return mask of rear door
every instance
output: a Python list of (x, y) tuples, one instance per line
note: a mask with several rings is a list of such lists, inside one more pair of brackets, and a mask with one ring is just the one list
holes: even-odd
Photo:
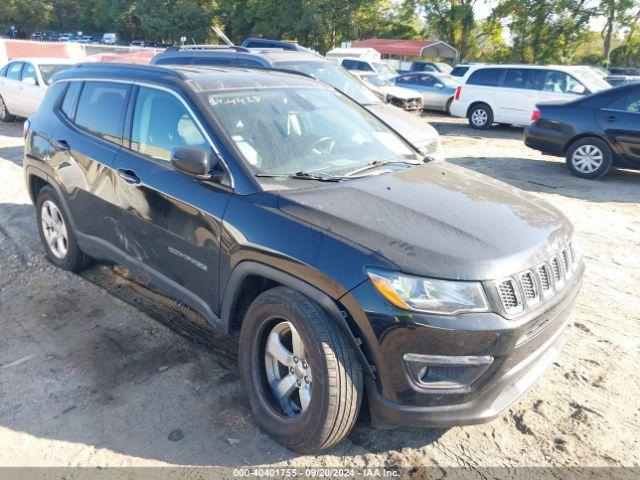
[(125, 241), (125, 253), (132, 268), (162, 287), (175, 297), (187, 303), (212, 320), (219, 312), (219, 290), (218, 281), (221, 227), (223, 215), (231, 194), (229, 189), (219, 184), (197, 180), (174, 170), (170, 163), (172, 152), (177, 147), (204, 147), (214, 149), (200, 121), (184, 98), (176, 92), (161, 87), (139, 86), (131, 105), (127, 130), (129, 141), (117, 156), (115, 167), (118, 175), (116, 193), (120, 223)]
[(436, 77), (427, 73), (422, 73), (416, 77), (416, 83), (422, 93), (423, 101), (425, 107), (440, 107), (442, 103), (440, 92), (441, 91), (434, 86), (438, 83)]
[(470, 105), (475, 102), (482, 102), (488, 104), (494, 112), (494, 122), (505, 122), (508, 120), (501, 119), (500, 112), (496, 102), (503, 101), (501, 92), (498, 86), (500, 80), (504, 69), (500, 68), (483, 68), (477, 69), (471, 73), (462, 87), (460, 100), (464, 101), (464, 105)]
[(75, 81), (70, 83), (59, 113), (60, 125), (53, 138), (57, 151), (53, 162), (59, 184), (64, 186), (72, 216), (75, 222), (80, 244), (90, 242), (112, 253), (122, 247), (123, 238), (114, 206), (114, 188), (115, 174), (113, 168), (115, 157), (121, 147), (125, 110), (131, 88), (129, 84), (103, 81), (93, 81), (79, 82)]
[(598, 113), (598, 123), (605, 132), (614, 145), (617, 152), (625, 161), (630, 163), (634, 166), (640, 166), (640, 86), (637, 90), (614, 102), (605, 108), (601, 109)]

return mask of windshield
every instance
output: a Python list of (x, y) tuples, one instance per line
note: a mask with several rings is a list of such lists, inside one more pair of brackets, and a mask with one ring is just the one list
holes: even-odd
[(369, 112), (334, 90), (314, 87), (294, 88), (281, 87), (277, 88), (254, 88), (203, 93), (204, 100), (226, 134), (230, 138), (253, 174), (293, 175), (303, 172), (309, 174), (340, 176), (373, 162), (402, 161), (416, 162), (423, 160), (393, 132)]
[(437, 65), (440, 72), (446, 73), (450, 73), (453, 69), (454, 68), (445, 63), (441, 62), (436, 62), (435, 64)]
[(71, 67), (73, 65), (63, 64), (40, 64), (39, 67), (43, 80), (46, 85), (50, 85), (51, 78), (54, 74), (58, 72)]
[(274, 63), (274, 68), (279, 68), (292, 70), (304, 73), (332, 86), (362, 105), (377, 104), (382, 103), (380, 99), (349, 73), (341, 67), (328, 62), (320, 61), (291, 61), (287, 62), (278, 62)]
[(367, 81), (373, 85), (376, 86), (380, 87), (391, 86), (392, 84), (390, 81), (384, 78), (379, 75), (368, 75), (363, 77), (364, 80)]
[(578, 68), (573, 72), (578, 80), (582, 82), (587, 89), (591, 92), (597, 92), (606, 89), (611, 88), (611, 85), (601, 77), (594, 72), (588, 67)]
[(374, 66), (376, 71), (379, 73), (386, 75), (397, 75), (397, 72), (390, 67), (386, 64), (381, 62), (372, 62), (373, 66)]

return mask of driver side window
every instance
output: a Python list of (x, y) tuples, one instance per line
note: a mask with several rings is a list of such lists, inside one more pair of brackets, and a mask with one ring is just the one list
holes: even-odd
[(166, 162), (170, 161), (173, 150), (180, 147), (209, 147), (208, 143), (185, 107), (175, 96), (167, 92), (150, 88), (141, 87), (136, 98), (131, 135), (131, 149), (151, 159)]

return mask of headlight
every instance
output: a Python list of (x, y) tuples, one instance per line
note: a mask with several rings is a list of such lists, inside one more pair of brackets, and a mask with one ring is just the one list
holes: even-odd
[(453, 281), (424, 278), (405, 275), (395, 272), (389, 272), (371, 269), (367, 271), (368, 276), (380, 294), (393, 305), (401, 309), (448, 315), (466, 312), (482, 312), (489, 311), (488, 303), (482, 286), (479, 282)]

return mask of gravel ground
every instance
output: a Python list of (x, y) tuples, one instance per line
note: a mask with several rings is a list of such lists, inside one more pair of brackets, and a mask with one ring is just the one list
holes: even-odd
[(58, 270), (46, 261), (37, 235), (34, 211), (24, 186), (21, 165), (21, 123), (0, 124), (0, 411), (0, 466), (235, 466), (239, 465), (344, 466), (639, 466), (640, 458), (639, 376), (640, 346), (640, 172), (615, 172), (600, 181), (579, 180), (568, 174), (561, 159), (545, 157), (523, 146), (520, 129), (502, 127), (486, 132), (471, 131), (462, 120), (432, 114), (423, 116), (441, 132), (449, 161), (495, 177), (555, 204), (575, 223), (579, 245), (588, 265), (585, 282), (563, 352), (541, 381), (517, 404), (497, 420), (485, 425), (437, 430), (403, 428), (390, 431), (375, 430), (362, 420), (343, 443), (317, 456), (301, 456), (280, 446), (255, 427), (243, 399), (235, 365), (235, 343), (209, 329), (197, 315), (144, 285), (122, 268), (98, 265), (79, 276)]

